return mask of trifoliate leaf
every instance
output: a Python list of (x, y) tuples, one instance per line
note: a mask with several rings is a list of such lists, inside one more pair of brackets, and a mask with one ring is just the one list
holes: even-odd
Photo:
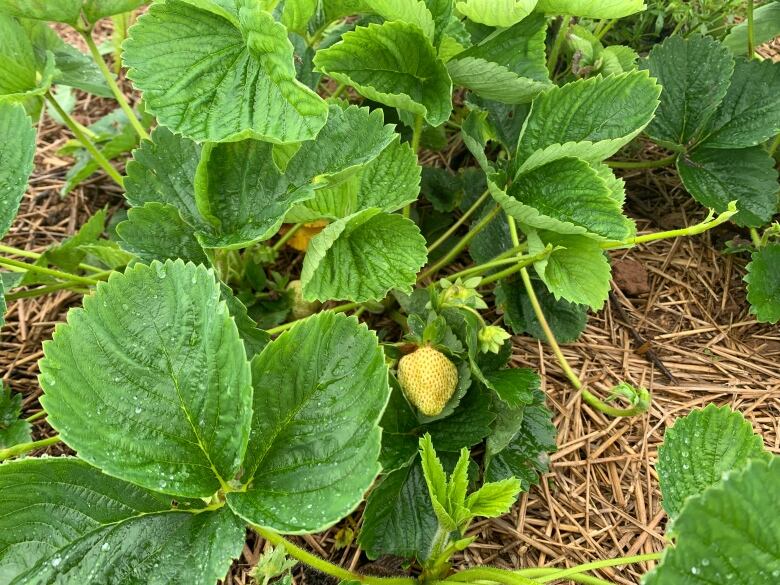
[(4, 236), (11, 226), (16, 216), (22, 198), (26, 190), (28, 179), (33, 169), (33, 162), (35, 151), (36, 132), (30, 119), (26, 114), (22, 106), (8, 103), (0, 103), (0, 158), (0, 239)]
[(220, 144), (208, 144), (203, 148), (195, 179), (195, 197), (198, 209), (203, 219), (198, 226), (198, 238), (205, 248), (240, 248), (270, 238), (279, 230), (286, 214), (295, 204), (313, 197), (313, 192), (308, 184), (294, 185), (287, 176), (281, 173), (273, 162), (270, 143), (249, 139), (243, 141)]
[(459, 54), (459, 58), (471, 57), (488, 61), (502, 66), (520, 76), (542, 82), (549, 82), (549, 73), (546, 66), (545, 44), (547, 21), (542, 14), (534, 14), (508, 28), (489, 35), (478, 44)]
[(763, 445), (761, 437), (755, 434), (751, 425), (740, 413), (732, 411), (727, 407), (720, 408), (710, 403), (706, 408), (694, 411), (676, 421), (674, 425), (665, 432), (663, 445), (659, 448), (657, 468), (663, 497), (663, 506), (672, 521), (677, 517), (688, 499), (701, 494), (709, 487), (719, 482), (725, 473), (742, 469), (750, 459), (764, 459), (769, 456)]
[(769, 61), (749, 61), (742, 59), (737, 59), (730, 85), (720, 106), (709, 122), (703, 144), (708, 148), (722, 148), (727, 149), (748, 147), (758, 145), (775, 136), (780, 130), (780, 64)]
[(313, 139), (326, 122), (328, 110), (326, 103), (305, 85), (296, 80), (292, 45), (282, 24), (275, 22), (271, 15), (261, 9), (259, 0), (237, 0), (238, 15), (234, 16), (226, 10), (206, 10), (178, 0), (154, 3), (132, 28), (130, 37), (126, 42), (124, 56), (130, 78), (143, 93), (146, 109), (158, 117), (160, 124), (197, 141), (229, 141), (252, 138), (278, 143), (296, 142)]
[(367, 27), (360, 27), (343, 35), (342, 41), (317, 53), (314, 61), (319, 70), (340, 82), (351, 85), (363, 96), (392, 107), (396, 107), (424, 117), (429, 124), (436, 127), (448, 119), (452, 108), (451, 103), (452, 84), (445, 66), (436, 56), (434, 48), (418, 27), (401, 21), (389, 21), (381, 25), (371, 24)]
[(662, 86), (661, 102), (655, 117), (647, 128), (647, 133), (653, 140), (670, 147), (678, 145), (685, 146), (698, 139), (726, 94), (734, 65), (734, 61), (728, 50), (712, 38), (695, 35), (687, 39), (676, 35), (668, 38), (661, 44), (654, 47), (641, 67), (648, 70)]
[(536, 391), (534, 403), (524, 409), (521, 429), (507, 447), (497, 454), (491, 454), (486, 463), (485, 481), (498, 481), (515, 476), (521, 480), (523, 490), (527, 491), (539, 482), (539, 475), (549, 470), (549, 453), (556, 451), (556, 430), (551, 421), (552, 414), (544, 404), (544, 394), (540, 391)]
[(447, 68), (450, 76), (455, 84), (462, 86), (485, 98), (509, 104), (525, 103), (530, 101), (550, 85), (519, 76), (501, 65), (478, 58), (459, 56), (447, 63)]
[(252, 391), (249, 366), (239, 334), (225, 304), (220, 301), (220, 290), (213, 273), (200, 266), (172, 261), (135, 266), (123, 274), (115, 273), (90, 296), (84, 298), (84, 308), (70, 311), (67, 323), (57, 326), (52, 340), (44, 344), (40, 381), (45, 394), (40, 401), (49, 414), (48, 421), (81, 457), (109, 474), (158, 491), (184, 496), (208, 497), (231, 480), (239, 470), (248, 441)]
[(363, 515), (363, 524), (358, 541), (370, 559), (374, 559), (384, 555), (392, 555), (408, 558), (425, 559), (437, 528), (437, 519), (431, 507), (429, 495), (420, 463), (416, 462), (389, 473), (369, 495)]
[(381, 300), (391, 288), (410, 293), (418, 271), (425, 263), (427, 255), (425, 241), (416, 225), (410, 220), (399, 215), (383, 213), (377, 209), (371, 208), (332, 223), (311, 240), (301, 274), (304, 298), (308, 300), (326, 300), (339, 299), (356, 301)]
[(131, 575), (143, 574), (147, 583), (160, 585), (182, 579), (194, 585), (209, 585), (224, 577), (234, 559), (240, 555), (245, 541), (245, 524), (225, 507), (219, 510), (196, 513), (168, 511), (135, 516), (114, 524), (107, 524), (72, 541), (48, 557), (41, 560), (28, 571), (13, 581), (17, 584), (68, 582), (74, 583), (111, 582), (123, 573)]
[[(533, 278), (532, 284), (547, 321), (557, 341), (564, 343), (569, 343), (577, 340), (585, 329), (588, 319), (588, 307), (571, 303), (563, 299), (556, 300), (545, 284)], [(523, 284), (518, 277), (501, 281), (496, 289), (496, 303), (504, 312), (504, 322), (517, 334), (526, 333), (545, 342), (546, 336), (536, 316)]]
[(456, 7), (459, 12), (474, 22), (497, 27), (509, 27), (526, 18), (537, 4), (537, 0), (461, 0), (456, 3)]
[(117, 225), (116, 229), (124, 249), (137, 256), (142, 262), (149, 263), (155, 260), (163, 261), (180, 259), (198, 264), (208, 265), (209, 261), (191, 226), (183, 220), (178, 209), (169, 204), (150, 202), (142, 206), (129, 209), (127, 219)]
[(482, 391), (478, 386), (472, 385), (461, 400), (451, 415), (432, 422), (426, 425), (425, 429), (431, 436), (436, 447), (443, 452), (458, 452), (462, 449), (472, 447), (480, 442), (489, 435), (491, 426), (497, 416), (492, 412), (490, 396), (487, 391)]
[(71, 25), (80, 25), (82, 14), (88, 23), (94, 24), (101, 18), (134, 10), (144, 4), (146, 0), (58, 0), (54, 2), (43, 0), (0, 0), (0, 12), (6, 12), (13, 15), (26, 18), (67, 23)]
[[(0, 449), (4, 449), (12, 446), (30, 441), (31, 435), (31, 424), (25, 420), (20, 418), (22, 409), (22, 395), (18, 393), (12, 393), (10, 389), (4, 385), (0, 384)], [(2, 297), (2, 284), (0, 281), (0, 300)], [(4, 311), (4, 307), (0, 305), (0, 310)]]
[(319, 189), (315, 193), (314, 198), (304, 202), (291, 210), (287, 217), (288, 222), (308, 222), (320, 219), (340, 219), (369, 208), (378, 208), (388, 212), (395, 211), (416, 200), (420, 191), (421, 172), (422, 168), (408, 143), (396, 138), (379, 156), (358, 170), (347, 179), (334, 185)]
[[(756, 47), (773, 40), (780, 35), (780, 5), (776, 2), (769, 2), (755, 8), (753, 15), (753, 39), (752, 46)], [(736, 55), (751, 57), (748, 53), (748, 21), (746, 19), (731, 28), (722, 43)]]
[(780, 243), (772, 243), (753, 252), (751, 261), (747, 267), (747, 275), (743, 278), (747, 283), (747, 297), (751, 306), (750, 311), (760, 322), (777, 323), (780, 319)]
[(580, 159), (567, 157), (558, 159), (519, 175), (506, 192), (492, 187), (491, 193), (504, 210), (522, 224), (563, 234), (583, 234), (595, 239), (623, 241), (633, 233), (633, 223), (622, 214), (622, 204), (614, 199), (610, 187), (588, 163)]
[(381, 433), (378, 423), (389, 397), (388, 372), (375, 334), (352, 318), (324, 311), (301, 322), (272, 342), (253, 360), (254, 412), (262, 414), (254, 417), (242, 480), (248, 484), (247, 491), (227, 494), (228, 505), (246, 520), (287, 533), (318, 532), (335, 523), (355, 509), (380, 470), (378, 461)]
[(536, 10), (554, 15), (563, 14), (594, 19), (610, 19), (621, 18), (642, 11), (645, 7), (643, 0), (539, 0)]
[(759, 227), (767, 223), (777, 211), (780, 187), (778, 183), (778, 174), (771, 156), (760, 146), (748, 148), (731, 150), (721, 149), (698, 148), (691, 153), (678, 157), (677, 168), (686, 190), (701, 204), (718, 212), (726, 211), (730, 201), (736, 201), (738, 212), (731, 220), (742, 226)]
[(658, 104), (658, 98), (661, 88), (646, 72), (632, 71), (627, 73), (579, 80), (560, 87), (554, 87), (538, 96), (534, 101), (518, 145), (517, 158), (522, 162), (536, 151), (555, 145), (561, 145), (558, 157), (571, 156), (582, 158), (588, 161), (601, 161), (613, 154), (639, 134), (651, 120)]
[(321, 184), (329, 177), (355, 169), (375, 159), (393, 140), (396, 136), (391, 125), (384, 125), (384, 117), (381, 109), (371, 110), (354, 106), (342, 108), (332, 103), (329, 108), (328, 121), (313, 141), (304, 142), (287, 165), (286, 171), (291, 185), (300, 186), (314, 180), (315, 184)]
[(712, 486), (697, 497), (689, 499), (674, 523), (671, 536), (675, 539), (676, 545), (666, 549), (659, 565), (645, 577), (644, 585), (665, 585), (671, 583), (684, 583), (688, 585), (731, 583), (742, 585), (775, 585), (780, 577), (780, 508), (777, 497), (780, 486), (780, 457), (775, 456), (769, 461), (752, 461), (740, 471), (731, 472), (723, 481)]
[[(0, 504), (0, 578), (6, 584), (41, 561), (51, 563), (60, 549), (95, 530), (137, 516), (170, 510), (172, 502), (170, 497), (146, 490), (108, 476), (78, 459), (72, 457), (30, 458), (0, 464), (0, 492), (4, 494)], [(201, 507), (197, 501), (179, 500), (180, 510), (195, 509)], [(62, 563), (55, 561), (55, 567)]]
[(423, 0), (363, 0), (371, 9), (374, 12), (378, 14), (387, 21), (401, 21), (418, 26), (427, 38), (433, 42), (435, 26), (433, 16)]

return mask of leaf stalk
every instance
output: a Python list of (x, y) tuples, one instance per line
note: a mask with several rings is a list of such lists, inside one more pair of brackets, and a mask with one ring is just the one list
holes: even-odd
[(8, 448), (0, 450), (0, 462), (42, 448), (61, 442), (61, 439), (59, 435), (35, 441), (18, 444)]

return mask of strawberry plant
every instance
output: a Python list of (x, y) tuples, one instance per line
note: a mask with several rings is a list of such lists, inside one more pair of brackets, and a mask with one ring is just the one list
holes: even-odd
[[(3, 246), (0, 251), (32, 260), (0, 259), (12, 272), (1, 281), (11, 300), (67, 288), (88, 293), (45, 345), (39, 365), (45, 417), (58, 436), (31, 442), (14, 398), (3, 396), (1, 461), (62, 440), (77, 456), (18, 460), (0, 465), (0, 574), (9, 583), (92, 582), (215, 583), (244, 547), (247, 527), (275, 545), (254, 572), (256, 580), (289, 579), (287, 554), (343, 581), (382, 585), (446, 582), (524, 585), (568, 578), (582, 583), (607, 583), (583, 572), (661, 557), (653, 555), (607, 560), (569, 569), (453, 569), (453, 556), (474, 542), (466, 533), (474, 518), (500, 516), (546, 472), (556, 435), (536, 371), (510, 366), (510, 331), (545, 340), (573, 386), (592, 407), (614, 417), (640, 414), (651, 406), (648, 391), (618, 379), (610, 396), (601, 399), (581, 383), (557, 344), (580, 336), (590, 311), (603, 308), (610, 288), (609, 250), (703, 232), (727, 221), (768, 222), (777, 210), (776, 173), (771, 186), (763, 143), (777, 135), (774, 65), (746, 62), (732, 91), (682, 97), (697, 103), (678, 115), (676, 67), (712, 40), (671, 38), (637, 68), (632, 53), (604, 45), (586, 28), (568, 40), (583, 66), (569, 83), (555, 84), (571, 18), (615, 19), (638, 12), (641, 1), (329, 0), (169, 0), (153, 2), (127, 33), (121, 58), (143, 102), (131, 108), (91, 36), (97, 20), (139, 7), (140, 1), (74, 0), (59, 3), (0, 0), (0, 56), (8, 66), (0, 75), (0, 234), (9, 230), (33, 167), (36, 121), (45, 102), (77, 138), (69, 147), (79, 160), (71, 185), (100, 168), (121, 186), (129, 209), (110, 239), (104, 239), (105, 212), (96, 213), (72, 238), (40, 255)], [(719, 536), (716, 513), (747, 490), (747, 506), (777, 507), (753, 486), (778, 485), (777, 467), (738, 415), (710, 408), (677, 423), (659, 460), (659, 473), (676, 540), (647, 583), (685, 572), (720, 579), (733, 554), (726, 550), (710, 568), (695, 528), (712, 511), (711, 539)], [(668, 130), (678, 164), (699, 173), (701, 156), (749, 157), (759, 171), (745, 183), (756, 195), (733, 191), (698, 196), (711, 182), (683, 177), (686, 187), (713, 210), (701, 224), (642, 236), (623, 210), (625, 187), (609, 159), (643, 132), (656, 139)], [(366, 499), (358, 541), (369, 558), (392, 554), (408, 559), (414, 576), (380, 579), (326, 563), (282, 536), (320, 532), (350, 515)], [(751, 263), (749, 293), (762, 319), (777, 310), (776, 230), (769, 229)], [(51, 88), (56, 84), (116, 98), (115, 117), (85, 129), (72, 119)], [(745, 566), (733, 568), (744, 583), (761, 583), (751, 565), (773, 574), (778, 559), (774, 525), (742, 548)], [(461, 139), (474, 163), (458, 174), (420, 165), (419, 151)], [(64, 43), (43, 21), (69, 24), (84, 38), (94, 61)], [(734, 58), (721, 49), (704, 53), (713, 80), (732, 74)], [(763, 86), (745, 92), (754, 69), (772, 73)], [(141, 139), (121, 174), (110, 162)], [(305, 252), (300, 266), (285, 266), (289, 247)], [(695, 474), (686, 468), (688, 438), (696, 449)], [(126, 121), (121, 132), (100, 134), (115, 120)], [(562, 15), (547, 49), (548, 25)], [(753, 102), (761, 97), (767, 106), (753, 116)], [(493, 308), (501, 308), (504, 322), (490, 320)], [(749, 533), (751, 516), (737, 528)]]

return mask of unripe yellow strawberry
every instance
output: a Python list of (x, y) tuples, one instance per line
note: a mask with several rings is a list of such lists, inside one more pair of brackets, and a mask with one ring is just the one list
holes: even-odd
[(422, 413), (427, 416), (434, 416), (440, 414), (454, 393), (458, 384), (458, 372), (456, 366), (441, 352), (429, 346), (424, 346), (401, 358), (398, 365), (398, 380), (408, 400)]

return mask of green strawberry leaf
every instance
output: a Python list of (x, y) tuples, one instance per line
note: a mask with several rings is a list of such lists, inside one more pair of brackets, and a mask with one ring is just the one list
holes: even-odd
[(281, 18), (281, 22), (289, 31), (298, 33), (306, 36), (308, 23), (317, 11), (318, 5), (318, 0), (286, 0), (284, 4)]
[(314, 63), (320, 71), (342, 83), (348, 84), (366, 98), (422, 116), (431, 126), (438, 126), (448, 119), (452, 108), (451, 101), (452, 84), (445, 66), (436, 56), (434, 48), (418, 26), (399, 21), (389, 21), (381, 25), (371, 24), (367, 27), (360, 27), (343, 35), (342, 41), (326, 49), (320, 50), (314, 58)]
[(742, 59), (737, 59), (730, 85), (720, 106), (708, 123), (707, 132), (702, 145), (711, 148), (729, 149), (749, 147), (758, 145), (773, 137), (780, 132), (780, 64), (769, 61), (749, 61)]
[(382, 300), (390, 289), (398, 289), (409, 294), (416, 279), (416, 274), (425, 263), (427, 257), (425, 241), (416, 225), (410, 220), (399, 215), (384, 213), (377, 209), (369, 208), (332, 223), (311, 240), (304, 262), (301, 275), (304, 299), (309, 300), (326, 300), (339, 299), (355, 301)]
[(127, 219), (117, 225), (116, 230), (121, 240), (122, 248), (135, 255), (144, 263), (149, 263), (155, 260), (163, 261), (180, 259), (197, 264), (209, 265), (210, 261), (198, 240), (192, 227), (183, 220), (179, 210), (171, 204), (150, 202), (140, 207), (134, 207), (128, 210)]
[[(588, 319), (588, 309), (584, 306), (571, 303), (563, 299), (556, 300), (545, 284), (537, 280), (532, 280), (532, 285), (548, 323), (557, 341), (564, 343), (569, 343), (577, 340), (585, 329)], [(504, 312), (504, 320), (514, 333), (519, 334), (525, 333), (546, 342), (546, 335), (537, 319), (529, 298), (521, 281), (517, 277), (500, 281), (496, 289), (496, 303)]]
[(415, 460), (413, 463), (391, 472), (371, 491), (363, 515), (363, 525), (357, 541), (371, 560), (384, 555), (391, 555), (422, 560), (426, 557), (437, 528), (437, 519), (431, 507), (430, 498), (420, 462)]
[(497, 27), (509, 27), (526, 18), (536, 6), (538, 0), (460, 0), (456, 2), (456, 7), (459, 12), (474, 22)]
[(2, 139), (0, 143), (0, 239), (4, 236), (10, 228), (16, 216), (22, 198), (26, 190), (28, 179), (33, 169), (35, 149), (36, 132), (30, 119), (20, 105), (0, 102), (0, 135)]
[[(458, 54), (458, 58), (470, 57), (487, 61), (501, 66), (516, 74), (520, 77), (527, 78), (540, 82), (549, 82), (549, 73), (546, 66), (545, 42), (547, 27), (547, 21), (542, 14), (534, 14), (509, 27), (488, 36), (472, 47)], [(516, 142), (511, 147), (516, 147)]]
[(548, 83), (541, 82), (519, 76), (501, 65), (479, 58), (459, 56), (447, 63), (447, 69), (454, 84), (462, 86), (485, 98), (509, 104), (516, 104), (529, 102), (540, 93), (549, 87)]
[(753, 252), (751, 261), (747, 267), (747, 275), (743, 278), (747, 284), (747, 297), (751, 306), (750, 311), (760, 322), (777, 323), (780, 319), (780, 243), (772, 243)]
[(780, 509), (776, 495), (780, 489), (780, 457), (774, 456), (769, 461), (753, 460), (739, 471), (732, 471), (722, 480), (687, 502), (674, 522), (670, 535), (676, 542), (675, 546), (666, 549), (660, 563), (642, 582), (646, 585), (664, 585), (670, 583), (684, 583), (690, 585), (733, 583), (743, 585), (776, 585), (780, 576)]
[(610, 185), (584, 160), (568, 157), (563, 157), (520, 174), (505, 193), (490, 183), (492, 196), (505, 210), (521, 224), (562, 234), (585, 235), (596, 240), (610, 240), (623, 241), (634, 233), (633, 222), (623, 215), (621, 202), (615, 199)]
[(298, 186), (314, 181), (316, 186), (322, 185), (329, 178), (338, 174), (342, 178), (346, 172), (355, 170), (377, 158), (397, 136), (391, 125), (385, 125), (382, 109), (371, 110), (354, 106), (343, 108), (338, 105), (330, 104), (328, 121), (313, 141), (304, 142), (287, 164), (287, 174), (291, 184)]
[(12, 582), (16, 584), (65, 582), (78, 583), (102, 582), (106, 583), (125, 578), (124, 573), (148, 575), (145, 582), (159, 584), (184, 580), (195, 585), (210, 585), (225, 576), (234, 559), (239, 557), (245, 542), (245, 524), (227, 509), (196, 513), (169, 511), (134, 516), (120, 522), (99, 527), (62, 547), (51, 556), (43, 559)]
[(663, 506), (672, 521), (679, 515), (686, 501), (701, 494), (709, 487), (719, 482), (725, 473), (742, 469), (752, 459), (764, 459), (770, 456), (764, 447), (761, 437), (755, 434), (751, 425), (740, 413), (731, 411), (728, 407), (720, 407), (710, 404), (706, 408), (694, 411), (676, 421), (674, 425), (665, 432), (663, 445), (659, 448), (657, 468), (663, 497)]
[(313, 197), (313, 192), (308, 184), (294, 185), (286, 175), (281, 173), (273, 162), (270, 143), (250, 139), (222, 144), (209, 143), (203, 147), (194, 182), (194, 194), (198, 209), (203, 219), (197, 227), (199, 241), (205, 248), (242, 248), (271, 237), (279, 230), (286, 214), (295, 204)]
[(432, 13), (428, 8), (425, 1), (421, 0), (363, 0), (370, 7), (372, 11), (378, 14), (387, 21), (400, 21), (416, 25), (430, 41), (433, 41), (435, 26)]
[[(62, 548), (96, 530), (140, 515), (166, 511), (172, 508), (171, 498), (110, 477), (80, 460), (72, 457), (30, 458), (6, 462), (0, 466), (0, 492), (4, 493), (0, 505), (0, 580), (4, 583), (12, 582), (14, 578), (30, 569), (40, 561), (51, 562)], [(198, 500), (177, 500), (180, 511), (202, 508)]]
[(645, 131), (654, 141), (671, 148), (688, 145), (699, 138), (726, 95), (730, 78), (734, 69), (734, 60), (728, 50), (712, 38), (695, 35), (688, 39), (674, 35), (652, 49), (647, 59), (641, 64), (641, 68), (649, 71), (662, 86), (661, 101), (655, 117)]
[(461, 449), (472, 447), (478, 444), (490, 434), (491, 426), (497, 416), (491, 409), (491, 402), (489, 393), (476, 385), (472, 385), (450, 416), (432, 422), (424, 426), (425, 432), (429, 433), (439, 451), (458, 453)]
[(645, 8), (644, 0), (539, 0), (536, 10), (554, 15), (563, 14), (594, 19), (611, 19), (622, 18), (641, 11)]
[(236, 326), (220, 296), (220, 289), (212, 272), (201, 266), (168, 261), (136, 266), (122, 274), (116, 273), (92, 295), (84, 298), (84, 308), (70, 311), (67, 323), (57, 326), (52, 340), (44, 344), (40, 382), (45, 394), (40, 401), (49, 414), (48, 422), (59, 431), (64, 442), (79, 452), (80, 457), (111, 475), (161, 492), (190, 497), (208, 497), (237, 475), (247, 445), (252, 408), (250, 370)]
[(611, 272), (609, 261), (599, 243), (593, 239), (577, 235), (560, 235), (547, 232), (528, 231), (529, 253), (538, 254), (548, 245), (554, 246), (554, 251), (546, 258), (533, 264), (536, 272), (552, 293), (556, 300), (563, 299), (571, 303), (587, 306), (597, 310), (601, 309), (608, 296), (610, 288)]
[(313, 198), (298, 205), (289, 212), (286, 219), (289, 222), (308, 222), (320, 219), (340, 219), (370, 208), (377, 208), (387, 212), (395, 211), (415, 201), (419, 195), (422, 168), (409, 144), (396, 138), (373, 160), (356, 171), (344, 181), (318, 189)]
[(540, 379), (536, 372), (527, 368), (512, 368), (492, 372), (488, 376), (495, 392), (495, 396), (492, 402), (492, 409), (497, 415), (487, 440), (487, 452), (492, 455), (499, 453), (507, 447), (521, 429), (525, 407), (533, 403), (539, 389)]
[(237, 0), (237, 16), (214, 4), (209, 9), (176, 0), (154, 3), (132, 28), (130, 37), (126, 42), (124, 56), (130, 78), (143, 93), (146, 109), (158, 117), (160, 124), (197, 141), (230, 141), (252, 138), (278, 143), (287, 143), (313, 139), (326, 122), (328, 111), (326, 103), (310, 89), (296, 80), (292, 45), (282, 24), (275, 22), (270, 14), (260, 9), (259, 0)]
[(16, 16), (33, 19), (66, 23), (74, 26), (81, 25), (82, 15), (90, 23), (94, 23), (104, 17), (131, 11), (145, 4), (146, 0), (58, 0), (54, 2), (47, 0), (0, 0), (0, 12), (6, 12)]
[(480, 489), (468, 496), (465, 506), (473, 516), (479, 516), (491, 518), (498, 517), (508, 512), (511, 507), (515, 502), (521, 490), (521, 480), (515, 477), (511, 477), (494, 482), (489, 482), (482, 485)]
[(535, 99), (521, 135), (517, 150), (517, 161), (523, 164), (521, 171), (531, 169), (533, 165), (526, 160), (537, 151), (552, 147), (558, 147), (557, 158), (571, 156), (591, 161), (601, 161), (611, 156), (640, 133), (651, 120), (656, 109), (661, 88), (646, 72), (633, 71), (621, 74), (579, 80), (560, 87), (554, 86)]
[(777, 211), (780, 188), (778, 184), (778, 174), (771, 156), (760, 146), (735, 150), (713, 149), (701, 147), (688, 154), (678, 157), (677, 168), (685, 188), (699, 203), (718, 212), (723, 212), (727, 210), (729, 202), (736, 200), (738, 212), (731, 220), (742, 226), (759, 227), (768, 223)]
[[(22, 408), (22, 395), (19, 393), (12, 393), (10, 389), (4, 385), (0, 385), (0, 449), (4, 449), (12, 446), (30, 441), (31, 435), (31, 427), (30, 423), (21, 418)], [(2, 282), (0, 282), (0, 299), (2, 299)], [(0, 305), (0, 310), (4, 311), (4, 307)]]
[(531, 486), (538, 483), (540, 474), (545, 473), (549, 468), (549, 453), (556, 451), (556, 430), (551, 421), (552, 414), (544, 404), (544, 394), (540, 391), (535, 391), (534, 404), (525, 407), (520, 430), (508, 445), (498, 453), (489, 453), (485, 465), (485, 480), (494, 482), (513, 477), (521, 479), (523, 491), (528, 491)]
[(125, 197), (131, 206), (140, 207), (149, 202), (168, 204), (179, 210), (183, 221), (192, 226), (199, 226), (203, 221), (194, 198), (195, 186), (195, 176), (200, 158), (201, 149), (199, 145), (188, 139), (173, 133), (165, 127), (159, 126), (152, 131), (150, 139), (142, 141), (140, 146), (133, 153), (133, 157), (126, 165), (126, 177), (124, 181)]
[(288, 533), (315, 532), (323, 530), (354, 510), (380, 470), (378, 462), (381, 434), (378, 423), (389, 397), (388, 372), (375, 334), (352, 318), (324, 311), (301, 322), (272, 342), (252, 361), (255, 412), (242, 480), (247, 486), (247, 491), (228, 493), (228, 506), (248, 521)]

